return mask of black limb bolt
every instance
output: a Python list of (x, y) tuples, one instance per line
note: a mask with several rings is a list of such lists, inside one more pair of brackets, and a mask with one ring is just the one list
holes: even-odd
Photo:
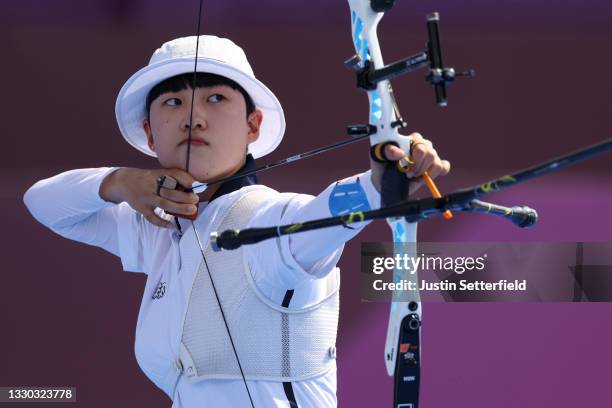
[(420, 328), (421, 324), (420, 320), (417, 314), (411, 314), (410, 316), (409, 314), (408, 328), (411, 330), (417, 330)]

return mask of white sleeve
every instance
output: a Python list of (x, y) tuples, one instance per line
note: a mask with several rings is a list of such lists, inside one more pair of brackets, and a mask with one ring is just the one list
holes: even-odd
[(116, 204), (103, 200), (99, 194), (100, 185), (106, 176), (118, 169), (117, 167), (107, 168), (74, 169), (40, 181), (29, 188), (24, 195), (24, 203), (36, 220), (63, 237), (102, 248), (111, 253), (121, 257), (124, 270), (138, 272), (143, 271), (143, 255), (141, 240), (139, 239), (143, 224), (142, 217), (126, 203)]
[[(269, 275), (275, 271), (285, 270), (280, 275), (255, 278), (260, 282), (267, 281), (270, 286), (275, 283), (280, 287), (291, 288), (303, 281), (326, 277), (336, 265), (346, 242), (358, 234), (370, 221), (350, 224), (350, 227), (340, 226), (283, 236), (277, 239), (264, 241), (252, 246), (247, 246), (247, 250), (255, 271)], [(301, 194), (281, 194), (282, 199), (261, 209), (248, 227), (268, 227), (274, 225), (283, 225), (323, 218), (356, 211), (365, 211), (380, 207), (380, 195), (373, 186), (371, 179), (371, 172), (368, 171), (331, 184), (317, 197)]]
[[(371, 171), (356, 175), (333, 183), (316, 197), (300, 195), (290, 202), (281, 224), (288, 224), (335, 216), (350, 212), (371, 210), (380, 207), (380, 195), (373, 186), (371, 179)], [(340, 226), (327, 228), (286, 236), (281, 239), (281, 247), (286, 258), (291, 258), (303, 269), (314, 277), (324, 277), (333, 269), (339, 260), (345, 243), (355, 236), (371, 222), (369, 221), (350, 224), (350, 227)], [(350, 195), (361, 195), (361, 199), (351, 200)], [(350, 193), (346, 194), (346, 190), (339, 189), (339, 187), (350, 187)]]

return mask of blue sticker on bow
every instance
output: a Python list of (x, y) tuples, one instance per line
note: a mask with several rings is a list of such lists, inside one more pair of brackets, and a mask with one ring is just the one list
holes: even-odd
[(338, 182), (334, 187), (330, 194), (329, 201), (329, 207), (330, 213), (334, 216), (343, 215), (351, 212), (366, 211), (370, 210), (370, 206), (363, 188), (358, 178), (356, 180), (352, 180), (345, 182)]

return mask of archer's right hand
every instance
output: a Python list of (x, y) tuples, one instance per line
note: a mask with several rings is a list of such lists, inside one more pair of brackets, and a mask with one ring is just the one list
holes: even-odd
[(169, 213), (190, 215), (197, 211), (198, 196), (194, 193), (161, 188), (158, 196), (158, 177), (163, 176), (169, 176), (177, 180), (179, 184), (185, 188), (190, 188), (195, 180), (190, 174), (180, 169), (152, 169), (120, 168), (107, 176), (100, 185), (99, 196), (106, 201), (115, 203), (126, 202), (135, 210), (143, 214), (146, 219), (153, 224), (165, 228), (172, 228), (173, 224), (154, 213), (155, 208), (159, 208)]

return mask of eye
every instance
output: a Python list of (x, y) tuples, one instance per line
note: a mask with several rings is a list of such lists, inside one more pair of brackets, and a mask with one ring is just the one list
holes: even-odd
[(217, 103), (222, 101), (226, 99), (226, 97), (220, 94), (214, 94), (212, 95), (211, 95), (206, 99), (210, 102)]
[(164, 105), (173, 106), (179, 106), (183, 103), (182, 102), (180, 99), (176, 98), (169, 98), (163, 102)]

